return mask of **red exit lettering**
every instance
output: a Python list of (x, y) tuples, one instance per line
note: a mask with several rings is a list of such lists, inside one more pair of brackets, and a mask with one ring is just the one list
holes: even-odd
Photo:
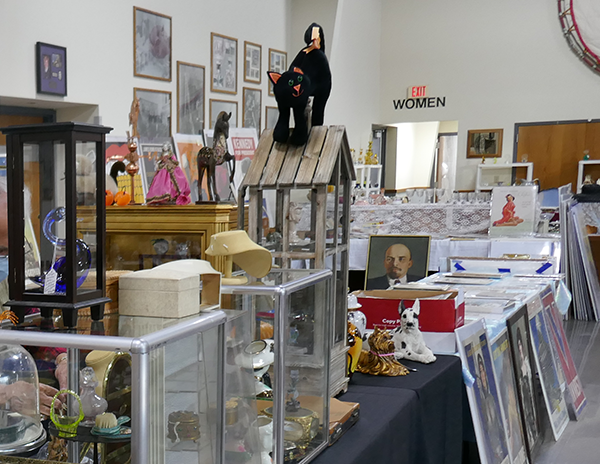
[(423, 98), (427, 96), (426, 90), (428, 86), (414, 86), (409, 89), (409, 98)]

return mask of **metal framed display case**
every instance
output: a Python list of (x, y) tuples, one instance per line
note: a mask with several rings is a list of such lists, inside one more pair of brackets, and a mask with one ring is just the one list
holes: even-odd
[[(248, 231), (250, 238), (271, 251), (276, 264), (284, 268), (331, 269), (335, 275), (331, 298), (331, 307), (334, 313), (332, 343), (331, 392), (332, 396), (347, 388), (346, 366), (347, 344), (347, 300), (349, 257), (348, 253), (349, 239), (351, 190), (356, 178), (345, 126), (317, 126), (312, 128), (307, 143), (298, 147), (274, 142), (272, 130), (264, 130), (255, 154), (238, 194), (238, 203), (243, 206), (246, 189), (248, 191), (249, 205), (247, 213)], [(263, 203), (267, 205), (267, 214), (273, 215), (276, 234), (267, 234), (263, 228)], [(245, 211), (238, 207), (238, 228), (244, 228)]]
[[(66, 323), (70, 326), (76, 325), (77, 310), (91, 306), (93, 319), (98, 320), (102, 318), (105, 303), (109, 301), (104, 295), (105, 189), (105, 135), (113, 128), (79, 123), (50, 123), (3, 128), (2, 132), (7, 135), (7, 171), (8, 191), (9, 253), (11, 272), (9, 277), (10, 301), (6, 304), (13, 308), (22, 321), (26, 307), (38, 307), (50, 314), (55, 307), (61, 309)], [(78, 222), (87, 221), (88, 234), (81, 238), (77, 236)], [(95, 286), (81, 286), (86, 277), (95, 272)]]
[[(274, 351), (274, 357), (260, 365), (254, 362), (255, 373), (272, 362), (270, 368), (261, 370), (256, 389), (257, 399), (258, 422), (268, 424), (268, 419), (272, 417), (272, 432), (261, 430), (261, 441), (263, 445), (272, 447), (273, 464), (282, 464), (291, 460), (300, 463), (309, 462), (327, 446), (329, 433), (329, 385), (332, 312), (330, 308), (332, 274), (331, 270), (296, 270), (276, 269), (258, 281), (249, 276), (248, 284), (236, 286), (222, 286), (222, 306), (240, 310), (249, 310), (254, 315), (252, 332), (257, 343), (247, 346), (246, 355), (253, 356)], [(268, 383), (273, 388), (269, 395)]]
[[(116, 360), (121, 360), (129, 354), (131, 368), (125, 363), (120, 377), (130, 377), (131, 384), (124, 383), (112, 391), (106, 391), (110, 412), (120, 415), (126, 412), (128, 405), (131, 411), (131, 464), (163, 464), (175, 462), (222, 463), (224, 454), (225, 393), (225, 352), (227, 315), (222, 311), (216, 310), (206, 314), (179, 319), (167, 319), (147, 317), (119, 316), (118, 336), (103, 335), (103, 321), (92, 321), (92, 335), (77, 334), (75, 329), (62, 329), (52, 326), (52, 319), (37, 318), (41, 326), (33, 325), (25, 331), (18, 327), (11, 331), (5, 324), (0, 332), (0, 343), (20, 344), (27, 346), (64, 347), (68, 349), (69, 374), (69, 389), (78, 392), (80, 362), (86, 350), (99, 350), (117, 353)], [(86, 443), (85, 434), (90, 432), (80, 425), (77, 437), (69, 442), (70, 462), (80, 462), (71, 457), (79, 456), (82, 443)], [(105, 463), (124, 462), (121, 449), (121, 457), (112, 458), (108, 447), (101, 451)], [(235, 334), (243, 336), (243, 330), (228, 331), (228, 343), (235, 343)], [(116, 401), (118, 410), (110, 409), (118, 395), (123, 401)], [(100, 379), (111, 379), (109, 374), (98, 373)], [(110, 390), (114, 386), (109, 383), (103, 385)]]

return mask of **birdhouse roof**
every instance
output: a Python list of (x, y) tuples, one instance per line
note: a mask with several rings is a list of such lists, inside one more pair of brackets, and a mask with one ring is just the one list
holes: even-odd
[(309, 187), (315, 185), (327, 185), (332, 178), (336, 163), (339, 158), (342, 176), (346, 176), (354, 180), (356, 179), (345, 126), (317, 126), (312, 128), (307, 143), (301, 146), (295, 146), (274, 142), (272, 129), (265, 130), (262, 134), (251, 164), (240, 188), (251, 187), (274, 188), (283, 187)]

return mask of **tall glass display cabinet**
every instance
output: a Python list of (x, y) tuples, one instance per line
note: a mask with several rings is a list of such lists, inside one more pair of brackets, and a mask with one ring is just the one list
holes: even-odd
[[(225, 441), (225, 378), (227, 370), (236, 380), (231, 380), (232, 387), (243, 392), (240, 386), (253, 384), (251, 371), (235, 368), (235, 357), (226, 364), (226, 346), (241, 346), (250, 338), (250, 331), (236, 323), (240, 328), (235, 331), (226, 313), (215, 308), (212, 312), (180, 319), (168, 319), (149, 317), (118, 316), (118, 335), (104, 335), (104, 321), (92, 321), (91, 335), (78, 334), (76, 329), (63, 329), (54, 326), (51, 318), (38, 318), (24, 323), (26, 329), (5, 324), (0, 332), (0, 343), (40, 347), (64, 347), (68, 349), (69, 376), (69, 389), (79, 393), (79, 370), (84, 361), (112, 359), (105, 370), (95, 361), (92, 366), (101, 385), (99, 390), (108, 401), (108, 410), (117, 416), (130, 415), (131, 443), (105, 443), (100, 447), (101, 463), (112, 464), (129, 462), (133, 464), (202, 463), (223, 464)], [(69, 462), (77, 462), (89, 442), (90, 430), (79, 424), (76, 437), (69, 438)], [(247, 435), (255, 416), (249, 415), (246, 407), (243, 417), (248, 425), (243, 431)], [(248, 448), (257, 448), (250, 439)], [(236, 336), (247, 336), (239, 341)], [(235, 318), (243, 316), (238, 312)]]
[(253, 368), (255, 377), (255, 391), (257, 414), (257, 426), (263, 459), (261, 463), (283, 464), (287, 462), (302, 463), (310, 461), (327, 446), (329, 434), (329, 393), (330, 355), (333, 313), (330, 309), (332, 274), (331, 270), (305, 270), (275, 269), (263, 278), (258, 280), (248, 276), (248, 284), (233, 286), (222, 286), (222, 307), (240, 310), (248, 310), (253, 315), (252, 328), (253, 340), (240, 352), (246, 363)]
[[(102, 318), (105, 303), (111, 301), (105, 297), (105, 158), (105, 135), (113, 129), (109, 127), (68, 122), (15, 126), (0, 129), (7, 137), (8, 218), (9, 230), (8, 250), (11, 272), (8, 278), (10, 293), (10, 305), (22, 321), (26, 307), (35, 307), (50, 315), (53, 309), (62, 309), (65, 323), (72, 327), (76, 325), (78, 309), (91, 307), (92, 318), (98, 320)], [(78, 229), (84, 222), (87, 233), (81, 234)], [(87, 285), (81, 285), (89, 277)]]

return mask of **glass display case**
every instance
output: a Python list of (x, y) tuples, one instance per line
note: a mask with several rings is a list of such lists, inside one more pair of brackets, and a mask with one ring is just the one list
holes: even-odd
[(12, 345), (0, 344), (0, 455), (8, 455), (27, 452), (37, 448), (45, 441), (46, 435), (40, 420), (39, 401), (38, 395), (39, 385), (35, 361), (25, 349), (18, 345)]
[[(0, 342), (29, 346), (64, 347), (68, 349), (69, 374), (69, 389), (79, 392), (79, 364), (88, 356), (102, 385), (99, 389), (108, 401), (108, 411), (117, 415), (131, 415), (131, 443), (117, 445), (110, 442), (99, 448), (103, 463), (126, 463), (131, 449), (131, 464), (201, 463), (221, 463), (224, 452), (225, 388), (225, 344), (242, 345), (246, 340), (237, 341), (236, 336), (244, 336), (244, 330), (227, 329), (227, 315), (216, 308), (209, 313), (178, 319), (169, 319), (126, 316), (113, 316), (118, 318), (118, 335), (103, 335), (103, 321), (92, 321), (92, 335), (79, 334), (76, 329), (62, 329), (52, 325), (52, 319), (37, 317), (26, 330), (4, 326), (0, 333)], [(90, 442), (90, 430), (80, 425), (76, 437), (67, 439), (80, 446), (68, 448), (76, 457)], [(251, 372), (247, 372), (247, 384), (252, 382)], [(245, 420), (249, 423), (256, 419), (246, 416)], [(237, 369), (238, 377), (245, 371)], [(1, 373), (3, 380), (8, 370)]]
[[(49, 313), (56, 308), (61, 308), (66, 323), (70, 326), (76, 325), (77, 310), (91, 306), (93, 320), (101, 319), (105, 303), (109, 301), (104, 295), (105, 181), (104, 155), (105, 135), (113, 128), (79, 123), (50, 123), (3, 128), (2, 132), (7, 135), (7, 158), (9, 249), (11, 272), (9, 277), (10, 299), (8, 303), (22, 320), (27, 307), (38, 307)], [(78, 237), (78, 226), (85, 221), (88, 233)], [(95, 275), (94, 285), (81, 286), (88, 275)]]
[[(328, 445), (329, 429), (329, 383), (333, 312), (330, 307), (332, 292), (332, 272), (328, 270), (303, 270), (277, 269), (258, 281), (250, 276), (247, 284), (236, 286), (222, 286), (222, 307), (240, 310), (248, 310), (253, 315), (252, 326), (253, 342), (244, 347), (245, 362), (255, 370), (256, 422), (261, 450), (261, 464), (268, 464), (269, 452), (275, 464), (287, 462), (309, 462)], [(275, 356), (268, 356), (271, 349)]]

